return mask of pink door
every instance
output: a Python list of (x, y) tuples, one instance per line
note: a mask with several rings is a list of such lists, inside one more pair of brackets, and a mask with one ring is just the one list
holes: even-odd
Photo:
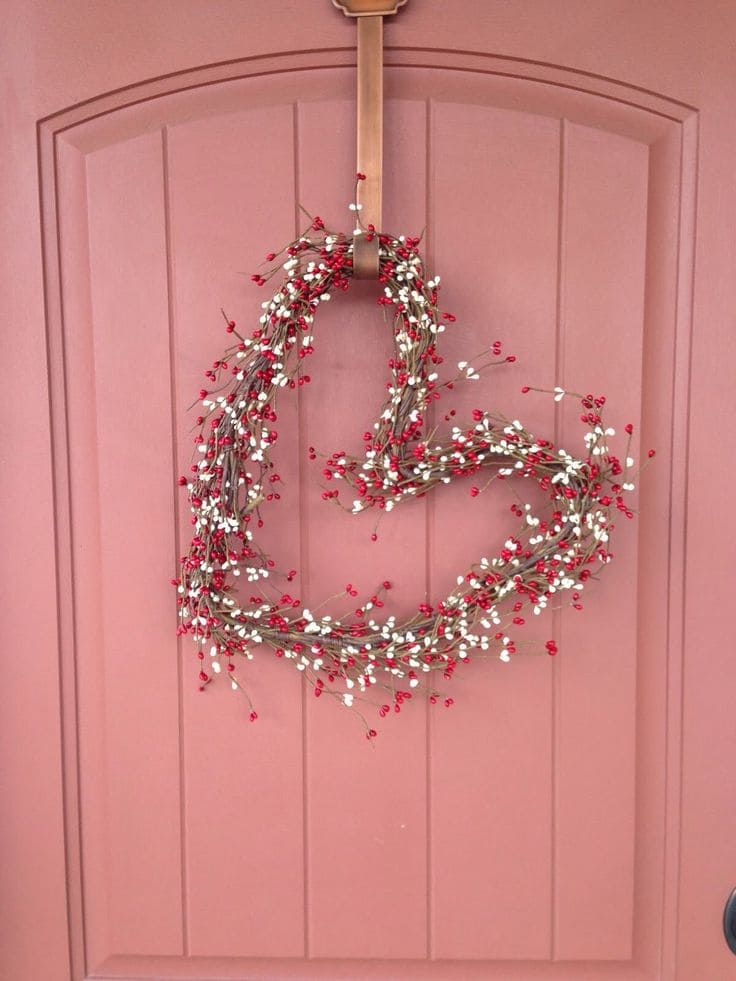
[[(299, 204), (343, 230), (352, 228), (354, 27), (326, 1), (48, 3), (17, 0), (4, 7), (7, 149), (3, 245), (11, 276), (2, 296), (7, 357), (3, 458), (4, 542), (12, 547), (5, 586), (2, 964), (8, 981), (194, 978), (496, 979), (500, 981), (725, 981), (736, 976), (736, 959), (723, 940), (722, 907), (736, 880), (732, 630), (730, 403), (734, 378), (736, 79), (732, 50), (736, 9), (725, 3), (411, 1), (387, 27), (385, 227), (398, 235), (422, 232), (429, 269), (442, 275), (444, 303), (458, 316), (441, 349), (450, 365), (500, 340), (518, 358), (454, 399), (460, 417), (477, 405), (497, 409), (566, 445), (581, 437), (574, 416), (545, 396), (519, 394), (524, 384), (607, 393), (611, 422), (635, 424), (637, 457), (654, 445), (658, 456), (642, 477), (637, 520), (618, 529), (615, 561), (586, 597), (585, 610), (537, 618), (529, 638), (557, 637), (561, 655), (474, 663), (448, 684), (452, 710), (415, 700), (370, 743), (350, 712), (310, 696), (292, 667), (264, 654), (246, 669), (258, 723), (225, 682), (199, 694), (194, 650), (176, 640), (173, 577), (191, 527), (175, 478), (190, 461), (194, 401), (205, 369), (225, 345), (219, 308), (254, 326), (264, 297), (244, 276), (303, 227)], [(465, 563), (506, 538), (511, 489), (469, 498), (467, 485), (452, 485), (386, 518), (373, 544), (371, 518), (338, 512), (321, 501), (321, 472), (305, 451), (357, 450), (383, 396), (391, 340), (370, 284), (357, 284), (318, 315), (311, 383), (281, 413), (282, 502), (262, 534), (271, 554), (301, 572), (293, 587), (314, 606), (352, 581), (368, 592), (385, 577), (396, 583), (385, 612), (403, 613), (446, 592)]]

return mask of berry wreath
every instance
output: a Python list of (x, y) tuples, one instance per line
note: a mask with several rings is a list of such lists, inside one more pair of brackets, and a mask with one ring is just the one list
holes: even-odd
[[(266, 647), (303, 673), (317, 698), (327, 693), (360, 713), (369, 739), (377, 735), (359, 707), (375, 706), (380, 717), (399, 710), (418, 688), (434, 703), (441, 698), (434, 681), (439, 671), (448, 681), (458, 665), (479, 654), (508, 660), (519, 652), (515, 636), (527, 617), (559, 605), (565, 593), (579, 610), (581, 590), (611, 558), (608, 545), (615, 511), (634, 516), (626, 496), (634, 489), (630, 448), (633, 426), (627, 425), (628, 442), (623, 460), (611, 453), (607, 440), (616, 433), (602, 422), (605, 397), (581, 396), (585, 454), (578, 458), (495, 412), (474, 409), (471, 422), (441, 437), (427, 428), (430, 404), (460, 379), (476, 380), (484, 368), (512, 360), (495, 343), (483, 365), (460, 362), (455, 378), (440, 381), (439, 335), (456, 319), (438, 308), (439, 277), (426, 278), (417, 239), (379, 234), (380, 304), (392, 314), (394, 347), (386, 402), (371, 430), (364, 433), (365, 455), (331, 454), (322, 470), (327, 481), (345, 481), (355, 496), (348, 511), (388, 511), (451, 481), (483, 474), (486, 481), (522, 478), (536, 482), (550, 502), (547, 514), (535, 514), (530, 504), (511, 505), (520, 526), (494, 558), (482, 558), (457, 577), (457, 588), (433, 606), (423, 602), (407, 620), (376, 618), (388, 580), (344, 619), (311, 611), (286, 591), (297, 570), (280, 573), (255, 540), (265, 504), (279, 498), (279, 475), (272, 461), (278, 396), (310, 381), (302, 367), (313, 350), (313, 325), (318, 308), (337, 291), (347, 291), (352, 279), (352, 238), (328, 232), (317, 217), (306, 231), (279, 254), (268, 253), (269, 272), (251, 277), (260, 287), (280, 271), (282, 257), (285, 278), (265, 304), (258, 327), (246, 338), (226, 316), (226, 330), (235, 340), (206, 373), (210, 387), (199, 392), (203, 410), (198, 418), (197, 459), (179, 483), (187, 490), (195, 532), (177, 580), (180, 634), (192, 635), (200, 662), (199, 679), (202, 691), (224, 668), (232, 687), (247, 694), (251, 721), (257, 717), (237, 665)], [(256, 594), (243, 604), (233, 586), (242, 575)], [(321, 496), (342, 506), (336, 488)], [(568, 393), (557, 387), (551, 393), (558, 402)], [(546, 641), (546, 653), (557, 654), (554, 640)], [(358, 592), (348, 583), (345, 594), (354, 598)], [(474, 482), (469, 493), (477, 497), (481, 489)]]

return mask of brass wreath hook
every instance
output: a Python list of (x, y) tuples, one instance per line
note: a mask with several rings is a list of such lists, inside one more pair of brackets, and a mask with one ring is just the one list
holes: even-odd
[[(356, 202), (360, 207), (358, 214), (363, 228), (373, 225), (376, 230), (380, 230), (382, 218), (383, 97), (383, 16), (395, 14), (408, 0), (332, 0), (333, 4), (347, 16), (357, 18), (357, 172), (365, 175), (365, 180), (359, 181), (357, 187)], [(379, 270), (379, 245), (377, 235), (369, 239), (364, 235), (356, 233), (354, 241), (353, 267), (355, 278), (377, 278)]]

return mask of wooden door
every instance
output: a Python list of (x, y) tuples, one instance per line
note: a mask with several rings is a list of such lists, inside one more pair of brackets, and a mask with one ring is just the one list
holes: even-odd
[[(726, 981), (736, 969), (721, 932), (722, 905), (736, 881), (732, 782), (734, 669), (728, 632), (731, 458), (722, 438), (734, 369), (732, 257), (736, 195), (732, 178), (736, 77), (730, 51), (736, 16), (729, 4), (495, 3), (410, 3), (387, 28), (385, 227), (396, 234), (425, 234), (424, 254), (456, 319), (441, 348), (450, 365), (500, 340), (518, 358), (452, 401), (461, 417), (479, 404), (521, 419), (574, 451), (580, 424), (548, 396), (520, 395), (522, 384), (606, 393), (611, 421), (635, 424), (637, 457), (658, 448), (641, 481), (636, 521), (618, 529), (615, 561), (586, 597), (585, 609), (538, 618), (528, 637), (558, 639), (560, 656), (473, 663), (448, 685), (452, 710), (415, 700), (370, 743), (349, 712), (311, 697), (292, 667), (264, 654), (247, 668), (258, 723), (224, 683), (199, 694), (195, 653), (176, 639), (173, 576), (190, 527), (176, 478), (190, 458), (193, 402), (205, 369), (223, 349), (221, 305), (243, 325), (255, 324), (263, 297), (244, 275), (303, 226), (299, 203), (340, 230), (352, 226), (354, 32), (329, 2), (96, 4), (9, 3), (5, 13), (9, 177), (3, 244), (8, 261), (4, 540), (13, 547), (5, 593), (5, 915), (0, 919), (7, 979), (344, 978)], [(374, 544), (370, 519), (327, 508), (305, 448), (356, 450), (383, 397), (391, 341), (370, 284), (357, 284), (318, 315), (311, 384), (282, 409), (279, 447), (284, 497), (263, 533), (271, 554), (301, 572), (295, 585), (310, 605), (354, 582), (366, 591), (386, 577), (395, 582), (386, 612), (403, 612), (444, 593), (470, 557), (506, 537), (511, 490), (471, 497), (461, 483), (386, 517)]]

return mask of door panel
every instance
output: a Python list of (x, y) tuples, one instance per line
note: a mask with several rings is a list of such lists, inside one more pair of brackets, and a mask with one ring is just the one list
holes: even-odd
[[(280, 662), (262, 659), (263, 672), (249, 671), (248, 685), (260, 716), (258, 725), (247, 724), (248, 704), (234, 696), (226, 682), (202, 695), (184, 642), (177, 656), (183, 669), (181, 732), (183, 768), (189, 776), (183, 800), (182, 822), (186, 830), (186, 951), (193, 955), (299, 956), (303, 948), (303, 796), (302, 695), (298, 677), (284, 676)], [(275, 224), (286, 241), (294, 236), (293, 108), (282, 104), (170, 127), (166, 140), (171, 269), (173, 361), (175, 365), (179, 472), (190, 464), (193, 420), (186, 410), (202, 383), (204, 368), (222, 352), (224, 333), (220, 305), (248, 331), (240, 303), (246, 272), (260, 266)], [(298, 525), (268, 520), (262, 533), (264, 546), (282, 568), (299, 560), (292, 543)], [(298, 453), (298, 407), (285, 400), (280, 416), (284, 456), (290, 458)], [(295, 469), (284, 472), (285, 496), (295, 494), (282, 508), (300, 509)], [(182, 495), (178, 555), (187, 551), (190, 530), (188, 508)], [(219, 298), (216, 306), (201, 285), (201, 276), (215, 285)], [(279, 691), (273, 715), (265, 703), (272, 688)], [(222, 710), (235, 697), (234, 712)], [(258, 310), (262, 296), (252, 297)]]
[[(556, 803), (557, 807), (556, 949), (560, 957), (585, 958), (604, 949), (612, 959), (631, 956), (634, 876), (637, 660), (646, 656), (647, 648), (637, 646), (636, 620), (654, 615), (652, 607), (639, 610), (636, 550), (651, 547), (646, 527), (630, 528), (624, 519), (618, 522), (614, 566), (606, 570), (605, 586), (587, 591), (582, 616), (566, 611), (561, 628), (561, 644), (582, 656), (559, 660)], [(644, 318), (648, 163), (648, 146), (612, 134), (602, 141), (596, 132), (571, 123), (563, 132), (562, 256), (560, 384), (575, 387), (574, 379), (585, 378), (587, 389), (606, 393), (612, 407), (621, 406), (626, 420), (617, 412), (616, 426), (621, 434), (626, 422), (633, 422), (637, 433), (651, 421), (642, 414), (642, 388), (649, 381), (642, 364), (643, 337), (648, 326)], [(561, 428), (563, 441), (573, 440), (578, 424), (576, 414), (566, 412)], [(586, 617), (596, 618), (594, 627), (586, 622)], [(647, 447), (638, 445), (638, 458)]]
[[(450, 713), (434, 713), (430, 765), (432, 848), (432, 950), (438, 958), (549, 958), (553, 924), (549, 913), (552, 882), (552, 691), (554, 664), (551, 658), (528, 657), (508, 666), (499, 661), (472, 664), (452, 682), (456, 706)], [(442, 349), (449, 365), (475, 356), (499, 338), (519, 362), (491, 370), (488, 380), (453, 397), (460, 418), (469, 418), (473, 407), (495, 405), (510, 418), (525, 419), (533, 432), (555, 433), (555, 410), (550, 398), (530, 399), (520, 394), (522, 384), (546, 386), (555, 373), (557, 322), (559, 159), (559, 121), (553, 117), (476, 104), (442, 102), (432, 105), (432, 192), (431, 249), (459, 323), (447, 335)], [(431, 549), (432, 588), (440, 597), (453, 586), (457, 572), (469, 559), (468, 537), (455, 534), (459, 514), (469, 513), (467, 486), (450, 484), (431, 504), (433, 515)], [(500, 483), (473, 502), (472, 519), (483, 554), (497, 549), (516, 494), (512, 485)], [(535, 619), (524, 638), (543, 644), (559, 624)]]
[[(309, 695), (305, 705), (305, 780), (307, 952), (314, 957), (372, 958), (380, 948), (386, 958), (424, 958), (427, 950), (426, 706), (413, 703), (396, 718), (390, 716), (381, 727), (384, 736), (367, 745), (361, 725), (344, 732), (345, 711), (330, 699), (317, 700)], [(301, 528), (306, 532), (302, 562), (307, 596), (311, 607), (343, 591), (349, 581), (367, 596), (386, 578), (397, 585), (385, 596), (385, 615), (407, 613), (426, 596), (427, 502), (385, 516), (377, 528), (378, 542), (371, 542), (375, 516), (355, 516), (327, 506), (320, 496), (322, 481), (318, 463), (302, 472)], [(303, 453), (310, 444), (325, 454), (344, 448), (356, 452), (384, 400), (393, 341), (382, 310), (375, 301), (379, 291), (376, 283), (355, 283), (346, 296), (335, 297), (315, 321), (315, 352), (307, 369), (313, 381), (302, 389)], [(347, 204), (353, 196), (355, 103), (329, 96), (322, 102), (299, 98), (296, 120), (299, 201), (313, 214), (319, 212), (332, 227), (352, 228)], [(385, 126), (402, 136), (393, 144), (385, 179), (385, 207), (409, 234), (418, 234), (426, 224), (426, 106), (414, 90), (406, 99), (387, 102)], [(350, 74), (332, 80), (333, 92), (350, 93)], [(336, 176), (325, 181), (325, 167)], [(310, 909), (325, 911), (312, 917)]]
[[(518, 358), (447, 401), (462, 419), (476, 406), (498, 409), (576, 452), (582, 431), (573, 410), (519, 388), (555, 385), (606, 393), (612, 425), (635, 424), (635, 457), (655, 445), (658, 457), (642, 479), (637, 520), (617, 528), (616, 561), (584, 596), (584, 612), (560, 611), (529, 625), (527, 639), (557, 638), (561, 655), (472, 663), (447, 686), (453, 709), (413, 702), (369, 744), (359, 721), (326, 699), (315, 700), (290, 667), (262, 653), (248, 667), (248, 688), (260, 719), (251, 726), (248, 702), (222, 682), (200, 693), (194, 651), (176, 638), (172, 575), (189, 538), (189, 515), (174, 481), (190, 462), (194, 400), (205, 369), (224, 347), (220, 306), (247, 331), (265, 298), (247, 279), (267, 251), (297, 234), (306, 221), (298, 205), (348, 231), (353, 168), (353, 51), (340, 45), (218, 62), (117, 89), (100, 80), (90, 99), (40, 121), (39, 151), (51, 410), (60, 642), (60, 704), (70, 962), (47, 963), (48, 978), (372, 977), (708, 981), (735, 976), (717, 931), (714, 859), (708, 893), (694, 889), (700, 802), (682, 776), (694, 773), (699, 727), (719, 723), (716, 674), (687, 701), (696, 674), (683, 671), (688, 409), (699, 143), (698, 113), (663, 56), (657, 88), (627, 84), (623, 42), (611, 42), (609, 70), (576, 71), (556, 62), (407, 45), (387, 48), (384, 225), (392, 232), (423, 235), (428, 268), (443, 277), (443, 305), (458, 316), (441, 345), (448, 366), (499, 340)], [(285, 485), (261, 536), (279, 566), (299, 569), (293, 590), (311, 607), (353, 582), (366, 592), (386, 577), (395, 582), (384, 612), (402, 614), (451, 587), (459, 565), (507, 537), (511, 486), (471, 499), (461, 482), (388, 516), (371, 543), (372, 518), (341, 513), (322, 502), (320, 465), (307, 462), (306, 448), (356, 450), (383, 396), (391, 340), (372, 284), (358, 283), (319, 312), (310, 384), (280, 406), (279, 466)], [(710, 933), (678, 919), (679, 889), (691, 914), (706, 894)], [(477, 17), (477, 48), (487, 51), (497, 28), (469, 1)], [(538, 9), (520, 16), (518, 26), (531, 40), (548, 17)], [(284, 2), (278, 16), (311, 33), (310, 20)], [(725, 842), (720, 846), (725, 896), (730, 885)], [(421, 33), (427, 11), (404, 18)], [(564, 24), (544, 25), (566, 45)], [(724, 808), (708, 819), (715, 840)]]
[[(88, 253), (61, 248), (63, 270), (88, 262), (91, 307), (84, 351), (79, 330), (67, 355), (72, 514), (96, 510), (96, 524), (75, 528), (75, 581), (89, 598), (76, 617), (99, 625), (89, 650), (77, 645), (82, 838), (87, 956), (92, 966), (125, 956), (270, 958), (275, 971), (289, 957), (544, 962), (627, 962), (631, 959), (635, 890), (636, 660), (650, 654), (637, 646), (638, 549), (636, 529), (620, 529), (621, 556), (580, 613), (562, 612), (530, 628), (529, 640), (558, 636), (564, 655), (471, 665), (453, 685), (454, 712), (412, 705), (366, 749), (361, 726), (334, 705), (315, 704), (284, 665), (262, 655), (247, 672), (260, 722), (246, 725), (247, 707), (223, 685), (198, 692), (196, 659), (172, 634), (169, 578), (186, 543), (189, 519), (170, 488), (190, 457), (191, 421), (184, 409), (222, 343), (219, 306), (241, 323), (256, 318), (260, 297), (243, 277), (276, 242), (295, 235), (304, 222), (299, 203), (340, 227), (349, 197), (353, 106), (322, 84), (311, 102), (299, 97), (310, 86), (273, 78), (266, 106), (240, 82), (242, 108), (234, 110), (228, 81), (186, 105), (181, 95), (159, 102), (155, 128), (145, 111), (122, 109), (119, 133), (109, 116), (73, 127), (62, 137), (67, 156), (85, 155), (86, 200), (62, 221), (88, 223)], [(457, 82), (448, 100), (442, 73), (388, 71), (387, 132), (398, 132), (387, 169), (387, 214), (397, 230), (412, 234), (427, 226), (427, 259), (445, 278), (445, 302), (459, 316), (442, 347), (448, 363), (477, 354), (499, 337), (519, 360), (452, 400), (461, 416), (477, 405), (492, 405), (575, 448), (576, 419), (543, 398), (519, 395), (521, 384), (584, 386), (608, 394), (614, 411), (640, 427), (647, 368), (643, 363), (649, 145), (643, 138), (564, 118), (564, 105), (494, 106), (494, 77)], [(263, 541), (280, 566), (302, 569), (295, 584), (311, 606), (343, 590), (346, 579), (370, 590), (387, 575), (398, 583), (385, 612), (407, 612), (426, 596), (443, 595), (478, 545), (491, 551), (505, 534), (511, 487), (469, 503), (461, 483), (384, 521), (374, 547), (368, 520), (328, 509), (320, 497), (320, 473), (304, 464), (306, 446), (355, 448), (381, 397), (391, 338), (374, 303), (375, 284), (357, 284), (319, 317), (313, 383), (282, 409), (284, 497)], [(671, 392), (650, 404), (646, 425), (672, 416)], [(656, 840), (639, 858), (641, 868), (662, 862)], [(351, 81), (344, 70), (330, 78), (336, 92)], [(324, 180), (324, 160), (343, 178)], [(646, 510), (637, 533), (647, 542)], [(650, 805), (661, 823), (662, 798)]]
[[(166, 629), (170, 605), (162, 591), (150, 589), (153, 576), (165, 574), (175, 552), (171, 494), (166, 491), (173, 471), (168, 332), (160, 327), (168, 322), (166, 236), (160, 137), (149, 133), (86, 158), (91, 310), (90, 375), (69, 380), (70, 441), (73, 507), (77, 512), (97, 507), (97, 562), (89, 562), (84, 537), (75, 536), (76, 556), (85, 559), (89, 582), (81, 571), (74, 578), (89, 589), (100, 631), (88, 649), (77, 651), (81, 750), (91, 752), (91, 744), (100, 742), (99, 769), (81, 769), (82, 827), (88, 805), (99, 821), (99, 833), (82, 834), (83, 867), (95, 873), (103, 865), (99, 896), (90, 889), (88, 939), (91, 944), (103, 929), (112, 950), (124, 949), (134, 942), (144, 953), (172, 952), (181, 944), (181, 918), (178, 914), (180, 834), (178, 719), (176, 644)], [(96, 422), (95, 443), (74, 439), (74, 421), (91, 413)], [(88, 453), (96, 463), (96, 471), (87, 477)], [(87, 620), (87, 607), (79, 605), (77, 621)], [(83, 460), (78, 483), (75, 489), (76, 463)], [(148, 535), (147, 528), (165, 529), (164, 534)], [(130, 506), (137, 500), (137, 520)], [(131, 503), (121, 511), (122, 497)], [(148, 404), (156, 421), (149, 420)]]

